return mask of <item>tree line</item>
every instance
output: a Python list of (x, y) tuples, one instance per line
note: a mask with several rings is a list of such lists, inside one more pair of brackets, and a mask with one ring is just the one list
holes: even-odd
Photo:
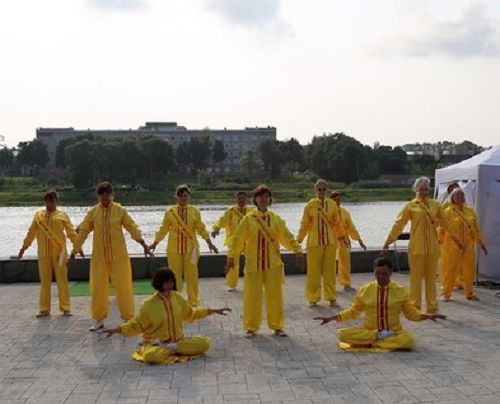
[[(56, 166), (66, 171), (76, 189), (83, 189), (102, 179), (134, 185), (141, 183), (150, 186), (167, 174), (172, 173), (194, 174), (205, 171), (210, 167), (222, 164), (227, 156), (223, 142), (219, 140), (211, 143), (208, 137), (194, 137), (175, 148), (167, 142), (155, 136), (138, 137), (109, 140), (93, 135), (86, 135), (64, 139), (58, 143), (56, 151)], [(363, 179), (376, 179), (382, 174), (432, 174), (437, 163), (432, 156), (414, 156), (409, 160), (403, 148), (387, 146), (370, 147), (343, 133), (329, 133), (319, 136), (315, 136), (309, 144), (303, 146), (294, 138), (284, 141), (267, 140), (259, 144), (257, 148), (246, 150), (239, 159), (240, 174), (249, 178), (257, 174), (273, 178), (298, 173), (308, 172), (328, 180), (349, 183), (353, 183)], [(16, 148), (0, 148), (0, 174), (5, 175), (17, 175), (23, 166), (45, 168), (49, 159), (45, 144), (38, 140), (27, 142), (20, 142)]]

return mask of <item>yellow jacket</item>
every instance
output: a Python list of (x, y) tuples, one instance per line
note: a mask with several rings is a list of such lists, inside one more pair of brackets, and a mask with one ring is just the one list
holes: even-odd
[(226, 234), (225, 236), (224, 245), (229, 246), (231, 238), (238, 225), (241, 221), (245, 215), (255, 209), (247, 206), (241, 209), (238, 205), (234, 205), (225, 211), (223, 215), (211, 226), (214, 231), (218, 231), (222, 228), (225, 229)]
[[(464, 245), (465, 249), (473, 248), (477, 244), (485, 243), (479, 229), (479, 228), (475, 211), (470, 207), (464, 205), (461, 210), (458, 206), (451, 204), (446, 208), (445, 213), (446, 218), (454, 234), (461, 240)], [(442, 230), (444, 245), (448, 248), (452, 248), (458, 250), (458, 248), (447, 231)]]
[(270, 211), (264, 212), (255, 209), (244, 217), (238, 226), (233, 236), (228, 249), (228, 258), (238, 259), (244, 247), (246, 260), (245, 265), (245, 271), (249, 272), (262, 271), (277, 267), (282, 266), (281, 256), (279, 251), (280, 245), (296, 253), (301, 253), (301, 247), (294, 237), (288, 229), (285, 223), (278, 214)]
[(415, 321), (420, 321), (420, 311), (412, 304), (406, 289), (392, 280), (387, 287), (380, 287), (375, 280), (362, 286), (355, 297), (351, 307), (339, 313), (341, 322), (356, 320), (364, 311), (365, 315), (364, 321), (361, 327), (365, 329), (376, 330), (389, 330), (398, 331), (402, 329), (400, 318), (401, 312), (408, 320)]
[(350, 213), (344, 208), (343, 207), (339, 207), (339, 214), (341, 223), (344, 230), (344, 233), (349, 237), (354, 240), (359, 241), (361, 238), (353, 222), (352, 221)]
[(23, 242), (23, 248), (28, 249), (36, 236), (37, 242), (37, 249), (38, 257), (42, 258), (59, 256), (61, 252), (61, 248), (66, 246), (66, 235), (73, 243), (76, 233), (70, 220), (66, 212), (59, 210), (53, 212), (49, 212), (45, 209), (36, 212), (27, 234)]
[(301, 221), (299, 231), (297, 237), (298, 242), (301, 243), (307, 235), (307, 246), (310, 247), (336, 244), (339, 237), (344, 237), (345, 233), (340, 222), (339, 210), (335, 202), (329, 198), (324, 198), (323, 204), (319, 198), (313, 198), (306, 204)]
[(399, 215), (387, 238), (387, 242), (393, 243), (401, 233), (408, 221), (411, 221), (410, 240), (408, 248), (408, 253), (417, 255), (420, 254), (438, 254), (440, 251), (437, 232), (437, 228), (440, 226), (448, 230), (449, 226), (446, 220), (443, 209), (441, 204), (433, 199), (428, 199), (426, 206), (421, 199), (417, 197), (404, 206)]
[(155, 238), (156, 243), (161, 242), (168, 233), (167, 254), (170, 253), (186, 254), (192, 251), (194, 246), (198, 246), (196, 235), (198, 234), (205, 240), (209, 239), (209, 235), (203, 222), (202, 222), (200, 213), (198, 209), (192, 205), (188, 205), (184, 208), (178, 205), (174, 205), (166, 210), (162, 224), (156, 233)]
[(134, 240), (138, 241), (142, 240), (142, 235), (137, 225), (123, 206), (113, 201), (107, 208), (100, 203), (91, 208), (80, 225), (74, 244), (74, 251), (79, 251), (90, 232), (94, 232), (93, 237), (92, 258), (101, 262), (114, 262), (126, 258), (128, 254), (122, 227), (126, 229)]
[(143, 302), (138, 315), (126, 322), (118, 326), (119, 333), (127, 337), (135, 336), (143, 333), (143, 342), (149, 342), (155, 339), (159, 339), (163, 342), (176, 342), (184, 339), (183, 321), (190, 322), (204, 318), (209, 314), (209, 309), (205, 307), (193, 308), (178, 292), (172, 291), (168, 297), (164, 297), (158, 292), (147, 299)]

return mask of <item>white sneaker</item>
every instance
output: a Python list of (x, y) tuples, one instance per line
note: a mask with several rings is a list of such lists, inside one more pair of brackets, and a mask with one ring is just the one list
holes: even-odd
[(390, 330), (383, 330), (378, 332), (378, 340), (382, 340), (392, 336), (395, 334), (394, 331)]
[(89, 329), (90, 332), (93, 332), (104, 328), (104, 324), (103, 321), (95, 321), (95, 322)]
[(282, 337), (286, 337), (287, 335), (287, 334), (284, 330), (280, 329), (276, 329), (275, 331), (274, 329), (274, 335)]
[(443, 302), (450, 302), (451, 300), (451, 298), (449, 297), (444, 296), (440, 296), (439, 300)]
[(317, 302), (310, 302), (309, 305), (310, 308), (313, 308), (318, 306)]
[(256, 332), (248, 330), (244, 336), (246, 338), (253, 338), (256, 334)]
[(236, 290), (236, 287), (227, 287), (227, 291), (231, 292)]
[(339, 304), (335, 301), (337, 300), (330, 300), (330, 302), (329, 302), (331, 307), (339, 307)]

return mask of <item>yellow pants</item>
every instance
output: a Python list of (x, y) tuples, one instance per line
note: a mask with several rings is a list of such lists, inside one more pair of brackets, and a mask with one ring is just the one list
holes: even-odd
[(190, 338), (186, 338), (177, 342), (177, 348), (174, 350), (170, 350), (162, 345), (146, 345), (139, 348), (132, 356), (135, 359), (139, 361), (152, 364), (159, 363), (173, 363), (186, 361), (203, 355), (211, 347), (211, 339), (206, 336), (197, 335)]
[(59, 308), (62, 313), (70, 311), (70, 301), (67, 277), (68, 270), (65, 262), (62, 267), (58, 264), (59, 259), (58, 255), (53, 257), (43, 257), (38, 259), (38, 264), (40, 283), (39, 310), (40, 313), (50, 313), (51, 309), (51, 293), (52, 275), (54, 272), (57, 284), (59, 301)]
[(109, 282), (110, 278), (115, 291), (115, 296), (117, 305), (122, 319), (128, 320), (135, 316), (135, 312), (134, 299), (132, 285), (132, 272), (130, 260), (127, 256), (126, 258), (109, 263), (99, 262), (91, 258), (90, 267), (90, 290), (92, 299), (91, 302), (91, 314), (93, 319), (97, 321), (101, 321), (108, 317), (109, 303)]
[(422, 281), (424, 281), (425, 285), (426, 309), (428, 313), (434, 313), (438, 312), (438, 307), (436, 293), (436, 269), (439, 257), (439, 254), (413, 254), (409, 253), (408, 258), (410, 270), (410, 283), (409, 287), (410, 291), (410, 297), (414, 304), (419, 310), (421, 307)]
[(443, 256), (445, 264), (446, 264), (443, 269), (443, 288), (442, 295), (449, 298), (452, 294), (452, 292), (457, 280), (458, 274), (463, 274), (463, 280), (464, 294), (466, 298), (474, 296), (473, 286), (476, 264), (476, 256), (475, 247), (468, 248), (463, 252), (454, 246), (446, 246), (443, 249)]
[(382, 350), (402, 350), (413, 349), (416, 345), (414, 337), (410, 332), (402, 330), (397, 332), (392, 336), (378, 341), (378, 330), (373, 330), (358, 328), (344, 328), (337, 330), (337, 337), (341, 342), (340, 347), (347, 350), (354, 349), (354, 350), (358, 347), (370, 347)]
[(198, 282), (198, 271), (197, 262), (193, 264), (192, 261), (192, 252), (181, 254), (174, 252), (168, 252), (167, 260), (168, 266), (175, 274), (177, 287), (178, 292), (183, 292), (184, 280), (186, 284), (187, 294), (189, 304), (193, 306), (199, 306), (200, 304)]
[(243, 306), (243, 328), (248, 331), (258, 331), (260, 327), (262, 315), (262, 299), (263, 289), (265, 289), (266, 309), (268, 327), (272, 330), (283, 329), (285, 324), (284, 315), (283, 284), (283, 270), (281, 264), (265, 271), (245, 272), (244, 277)]
[(351, 256), (350, 258), (351, 248), (343, 246), (339, 246), (337, 250), (337, 257), (339, 281), (341, 285), (345, 287), (347, 286), (351, 286)]
[(237, 287), (239, 277), (240, 265), (240, 257), (234, 259), (234, 266), (226, 275), (226, 284), (228, 287), (235, 288)]
[[(439, 282), (441, 287), (444, 288), (444, 275), (446, 264), (445, 260), (446, 260), (445, 254), (443, 252), (440, 256), (438, 263), (439, 269)], [(463, 271), (457, 271), (457, 276), (455, 282), (455, 287), (463, 287), (464, 282), (464, 278), (462, 272)], [(444, 247), (442, 250), (444, 251)]]
[(306, 298), (309, 303), (315, 303), (321, 300), (321, 289), (323, 289), (323, 296), (325, 300), (336, 300), (336, 245), (329, 245), (325, 246), (307, 247), (307, 269), (305, 291)]

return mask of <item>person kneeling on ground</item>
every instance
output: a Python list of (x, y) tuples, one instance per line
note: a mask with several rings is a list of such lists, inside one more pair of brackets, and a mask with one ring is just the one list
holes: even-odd
[(132, 356), (136, 360), (147, 363), (171, 363), (189, 360), (201, 356), (210, 348), (211, 340), (208, 336), (196, 335), (188, 339), (184, 336), (183, 321), (190, 322), (201, 319), (213, 313), (225, 315), (232, 310), (228, 308), (213, 309), (206, 307), (193, 308), (176, 290), (176, 281), (174, 273), (169, 268), (160, 268), (155, 274), (152, 281), (152, 287), (158, 291), (154, 295), (144, 301), (138, 315), (115, 328), (104, 329), (97, 332), (110, 336), (114, 334), (122, 334), (125, 338), (142, 334), (143, 338), (137, 350)]
[(342, 328), (337, 331), (337, 336), (340, 341), (339, 347), (346, 350), (357, 351), (367, 350), (372, 351), (386, 351), (402, 349), (413, 349), (415, 345), (415, 340), (412, 334), (402, 328), (400, 321), (401, 312), (408, 320), (415, 321), (446, 319), (446, 315), (438, 314), (423, 314), (412, 304), (407, 291), (404, 287), (391, 280), (392, 270), (392, 263), (387, 257), (380, 257), (374, 260), (373, 268), (376, 280), (366, 284), (361, 288), (355, 297), (352, 306), (336, 315), (329, 317), (317, 317), (313, 319), (322, 321), (321, 326), (331, 321), (342, 322), (356, 320), (364, 311), (365, 315), (364, 323), (359, 328)]

